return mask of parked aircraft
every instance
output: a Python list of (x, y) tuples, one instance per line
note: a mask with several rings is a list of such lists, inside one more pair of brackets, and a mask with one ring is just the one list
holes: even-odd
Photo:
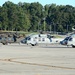
[(61, 46), (62, 45), (73, 46), (71, 47), (75, 48), (75, 33), (73, 34), (72, 34), (64, 39), (65, 40), (60, 41)]
[(60, 42), (61, 45), (67, 45), (67, 42), (69, 38), (69, 36), (65, 38), (61, 41)]
[(58, 43), (63, 39), (61, 38), (55, 38), (49, 34), (35, 34), (28, 36), (22, 40), (21, 39), (21, 43), (27, 44), (31, 44), (32, 46), (36, 46), (35, 45), (43, 43), (44, 44), (51, 44)]
[(73, 28), (72, 26), (73, 33), (69, 36), (64, 39), (65, 40), (60, 41), (61, 46), (62, 45), (73, 46), (71, 47), (75, 48), (75, 25)]
[(75, 47), (75, 34), (72, 34), (69, 38), (67, 42), (67, 45), (69, 45), (73, 47), (74, 49)]

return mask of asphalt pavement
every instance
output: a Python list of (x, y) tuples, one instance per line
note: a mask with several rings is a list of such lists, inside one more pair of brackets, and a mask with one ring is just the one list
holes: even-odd
[(18, 44), (16, 43), (14, 44), (4, 45), (0, 44), (0, 75), (75, 75), (75, 48), (64, 46), (58, 44), (56, 45), (42, 45), (34, 46), (22, 44)]

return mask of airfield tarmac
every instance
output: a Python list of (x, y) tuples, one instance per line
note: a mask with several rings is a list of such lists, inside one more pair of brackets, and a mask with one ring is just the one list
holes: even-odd
[(33, 47), (29, 45), (30, 46), (26, 45), (13, 44), (5, 45), (1, 45), (0, 43), (0, 75), (75, 75), (75, 48), (63, 46), (61, 45), (47, 45), (33, 46)]

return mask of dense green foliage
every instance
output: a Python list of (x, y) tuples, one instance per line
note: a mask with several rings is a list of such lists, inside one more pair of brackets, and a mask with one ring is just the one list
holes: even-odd
[(15, 31), (13, 30), (22, 31), (37, 31), (39, 30), (50, 31), (65, 32), (72, 31), (72, 28), (75, 24), (75, 7), (68, 5), (65, 6), (61, 5), (59, 6), (55, 4), (52, 4), (43, 6), (39, 3), (38, 2), (30, 3), (23, 3), (19, 2), (18, 4), (15, 4), (9, 1), (5, 2), (2, 7), (1, 5), (0, 7), (0, 30), (11, 30)]

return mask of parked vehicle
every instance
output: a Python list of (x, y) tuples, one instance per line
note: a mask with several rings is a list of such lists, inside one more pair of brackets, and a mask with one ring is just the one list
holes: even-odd
[(7, 45), (6, 44), (14, 42), (14, 39), (11, 37), (1, 37), (0, 39), (0, 43), (2, 43), (3, 45)]

